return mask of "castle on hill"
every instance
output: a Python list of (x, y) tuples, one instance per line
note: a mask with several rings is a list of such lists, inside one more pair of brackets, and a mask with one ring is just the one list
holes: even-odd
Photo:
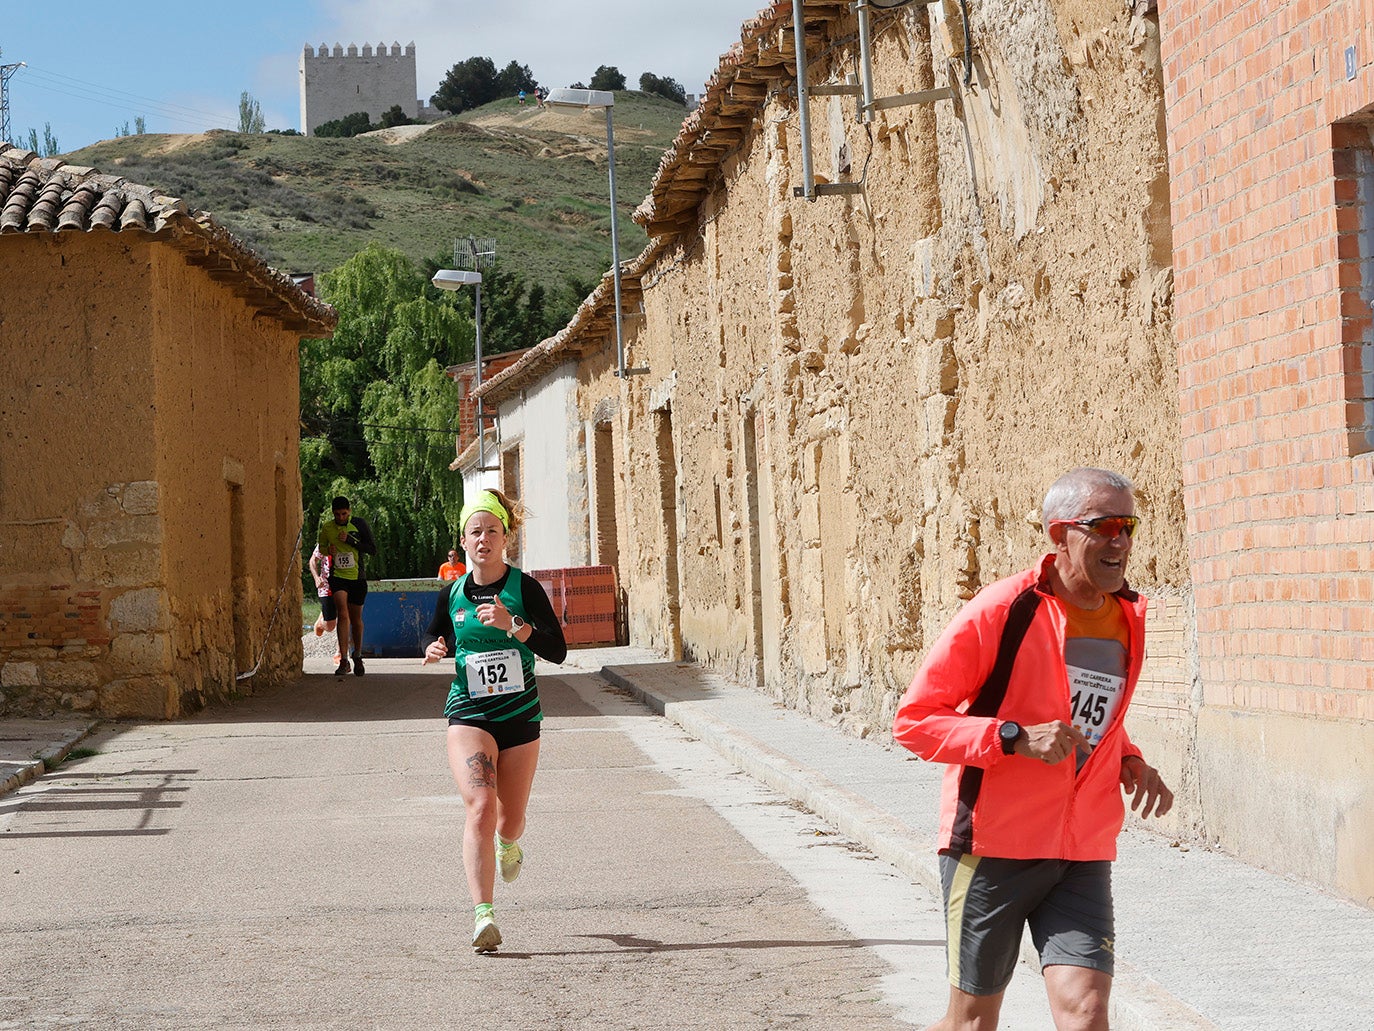
[(413, 41), (403, 48), (395, 41), (389, 48), (383, 43), (362, 45), (350, 44), (345, 48), (336, 42), (332, 49), (322, 42), (318, 49), (305, 45), (299, 62), (301, 131), (311, 136), (320, 125), (362, 111), (375, 123), (386, 110), (398, 105), (409, 118), (432, 122), (444, 116), (417, 95), (416, 49)]

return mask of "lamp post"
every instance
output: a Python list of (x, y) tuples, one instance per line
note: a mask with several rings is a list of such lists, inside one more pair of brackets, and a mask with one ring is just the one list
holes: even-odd
[(601, 108), (605, 110), (608, 153), (608, 170), (611, 214), (611, 230), (615, 311), (614, 315), (617, 359), (617, 376), (622, 378), (630, 374), (647, 372), (647, 369), (626, 369), (625, 364), (622, 324), (621, 277), (618, 236), (613, 119), (614, 94), (609, 91), (582, 89), (560, 88), (551, 90), (545, 101), (546, 105), (590, 110)]
[(441, 269), (436, 272), (431, 281), (434, 286), (442, 290), (457, 291), (468, 285), (475, 286), (475, 384), (474, 391), (478, 392), (476, 412), (476, 428), (478, 444), (478, 473), (489, 471), (486, 465), (484, 452), (485, 428), (484, 402), (480, 394), (483, 367), (481, 294), (482, 274), (475, 271)]

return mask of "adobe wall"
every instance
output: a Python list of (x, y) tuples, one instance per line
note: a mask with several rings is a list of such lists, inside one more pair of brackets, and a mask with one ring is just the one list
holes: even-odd
[[(284, 330), (275, 319), (254, 316), (253, 308), (170, 248), (159, 248), (152, 263), (153, 345), (159, 430), (156, 463), (164, 526), (165, 610), (150, 611), (142, 643), (174, 678), (175, 714), (191, 713), (207, 703), (297, 676), (303, 656), (298, 625), (302, 584), (296, 562), (302, 518), (299, 461), (299, 336)], [(256, 675), (239, 682), (236, 675), (252, 671), (263, 658)]]
[[(286, 335), (275, 320), (258, 319), (223, 286), (187, 266), (180, 252), (143, 234), (91, 232), (0, 237), (0, 257), (10, 282), (27, 285), (0, 298), (0, 464), (0, 713), (26, 716), (78, 711), (106, 717), (175, 718), (217, 698), (298, 672), (302, 654), (298, 632), (299, 576), (291, 576), (262, 672), (252, 682), (236, 685), (235, 674), (253, 666), (299, 522), (297, 337)], [(244, 482), (240, 546), (235, 553), (230, 529), (228, 475)], [(233, 603), (233, 555), (241, 556), (240, 602)]]
[(336, 43), (332, 49), (323, 43), (317, 50), (309, 45), (304, 47), (299, 61), (301, 129), (305, 135), (312, 135), (319, 125), (363, 110), (374, 123), (395, 104), (412, 120), (419, 113), (415, 46), (413, 42), (402, 49), (399, 44), (373, 46), (350, 44), (345, 48)]
[[(976, 85), (951, 102), (881, 111), (869, 127), (855, 120), (853, 99), (815, 98), (811, 107), (815, 169), (825, 181), (865, 179), (861, 196), (797, 199), (802, 165), (796, 106), (781, 75), (741, 146), (725, 156), (715, 190), (699, 213), (699, 225), (644, 272), (644, 320), (632, 320), (630, 364), (652, 370), (625, 383), (590, 375), (582, 416), (606, 396), (615, 397), (625, 512), (619, 544), (631, 643), (680, 652), (761, 688), (785, 703), (885, 740), (896, 702), (939, 629), (978, 587), (1031, 563), (1044, 548), (1037, 513), (1043, 490), (1060, 471), (1081, 463), (1116, 467), (1136, 480), (1144, 523), (1132, 560), (1132, 583), (1157, 598), (1150, 632), (1169, 646), (1150, 658), (1132, 730), (1158, 745), (1152, 757), (1184, 792), (1178, 821), (1190, 822), (1191, 744), (1196, 715), (1190, 587), (1183, 521), (1161, 83), (1154, 26), (1101, 2), (975, 4)], [(875, 19), (873, 59), (878, 97), (950, 82), (939, 25), (932, 40), (926, 8), (909, 6)], [(856, 67), (852, 16), (812, 43), (811, 82), (843, 81)]]
[(1199, 785), (1206, 828), (1241, 857), (1324, 884), (1366, 905), (1374, 905), (1374, 558), (1374, 319), (1374, 67), (1370, 36), (1374, 7), (1366, 0), (1256, 5), (1187, 0), (1160, 6), (1173, 195), (1183, 472), (1195, 589), (1202, 714), (1198, 744)]
[[(145, 352), (153, 318), (146, 273), (150, 247), (106, 234), (53, 237), (16, 235), (0, 238), (0, 260), (10, 284), (30, 284), (29, 288), (5, 290), (0, 307), (0, 455), (0, 712), (35, 716), (60, 711), (122, 714), (118, 682), (125, 659), (120, 639), (124, 619), (143, 591), (156, 591), (161, 578), (162, 523), (157, 505), (154, 384), (149, 363), (131, 358)], [(54, 304), (56, 297), (78, 298), (77, 303)]]

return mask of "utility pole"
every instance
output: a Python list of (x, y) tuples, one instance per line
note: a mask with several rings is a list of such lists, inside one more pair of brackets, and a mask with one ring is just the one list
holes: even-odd
[(20, 68), (25, 67), (25, 62), (0, 64), (0, 142), (13, 145), (14, 141), (11, 136), (8, 84), (9, 80)]

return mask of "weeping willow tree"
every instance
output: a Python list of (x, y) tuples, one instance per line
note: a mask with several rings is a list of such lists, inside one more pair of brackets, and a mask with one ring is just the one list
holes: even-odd
[[(429, 279), (445, 258), (433, 259), (420, 270), (398, 251), (372, 245), (321, 278), (321, 297), (337, 309), (340, 321), (332, 339), (301, 342), (302, 480), (308, 520), (302, 546), (307, 560), (314, 543), (316, 523), (328, 517), (331, 497), (344, 493), (374, 528), (380, 553), (366, 565), (370, 578), (432, 576), (458, 538), (462, 495), (461, 476), (448, 468), (453, 459), (459, 400), (443, 369), (475, 359), (473, 291), (445, 292), (434, 289)], [(593, 284), (570, 277), (551, 289), (498, 266), (483, 271), (483, 341), (488, 356), (536, 344), (567, 323)]]
[(431, 576), (457, 538), (462, 495), (461, 475), (447, 468), (453, 459), (459, 398), (444, 368), (473, 359), (475, 334), (470, 317), (440, 292), (399, 252), (372, 245), (321, 279), (321, 297), (337, 309), (340, 321), (332, 339), (303, 341), (301, 364), (302, 441), (301, 462), (308, 525), (302, 549), (308, 559), (318, 522), (329, 517), (331, 497), (343, 493), (373, 526), (379, 553), (366, 564), (370, 578)]

